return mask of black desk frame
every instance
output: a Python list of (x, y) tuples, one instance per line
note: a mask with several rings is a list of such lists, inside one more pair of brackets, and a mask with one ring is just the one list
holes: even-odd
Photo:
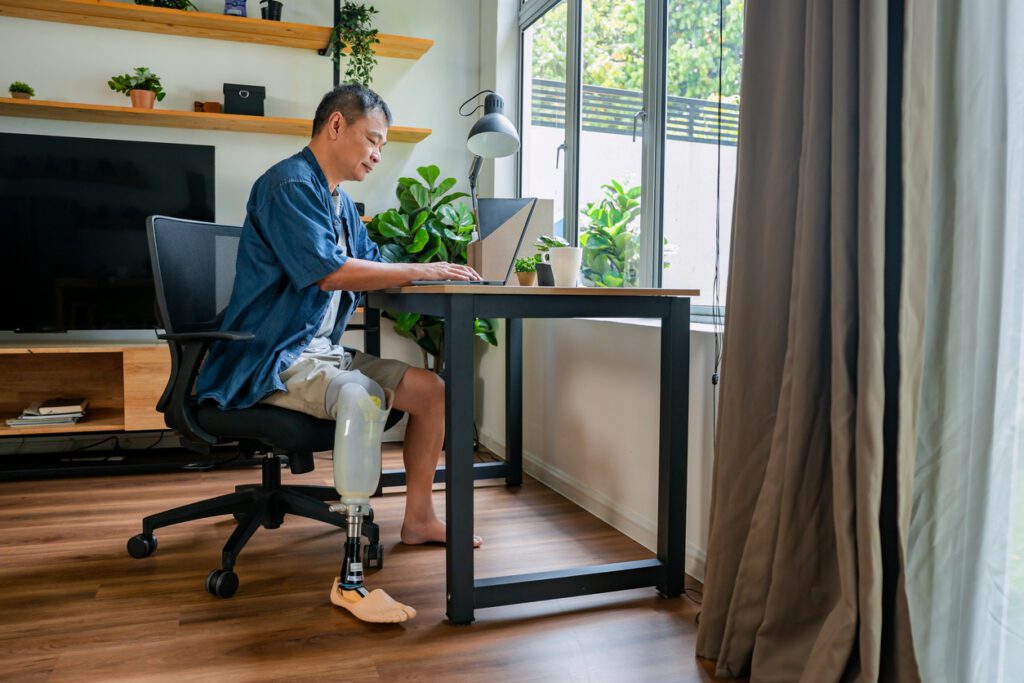
[[(445, 449), (447, 467), (439, 467), (434, 481), (446, 481), (447, 543), (446, 547), (447, 617), (455, 625), (474, 621), (474, 609), (651, 586), (665, 597), (680, 596), (684, 589), (684, 562), (688, 424), (690, 303), (688, 298), (651, 295), (560, 295), (376, 292), (368, 294), (365, 315), (368, 353), (379, 355), (380, 309), (444, 317), (446, 422)], [(660, 412), (657, 558), (581, 568), (474, 580), (473, 537), (473, 480), (505, 476), (507, 486), (520, 486), (522, 479), (522, 320), (526, 318), (572, 318), (576, 317), (629, 318), (656, 318), (661, 320)], [(476, 317), (505, 319), (506, 383), (506, 462), (473, 465), (474, 407), (473, 321)], [(404, 472), (385, 472), (381, 486), (404, 484)]]

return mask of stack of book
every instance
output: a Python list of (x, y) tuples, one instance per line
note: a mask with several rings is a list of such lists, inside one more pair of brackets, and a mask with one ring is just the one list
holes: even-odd
[(75, 424), (84, 416), (89, 400), (78, 397), (59, 397), (34, 403), (24, 409), (19, 417), (5, 420), (8, 427), (37, 427)]

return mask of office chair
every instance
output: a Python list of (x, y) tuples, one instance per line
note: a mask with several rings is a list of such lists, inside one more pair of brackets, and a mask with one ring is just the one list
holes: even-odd
[[(230, 598), (238, 588), (238, 578), (233, 570), (240, 551), (260, 525), (270, 530), (281, 525), (286, 514), (298, 515), (346, 529), (346, 516), (329, 510), (328, 502), (340, 498), (333, 486), (281, 485), (282, 456), (295, 475), (314, 470), (313, 452), (333, 449), (336, 422), (273, 406), (259, 405), (245, 409), (227, 410), (197, 403), (192, 392), (202, 360), (213, 339), (243, 344), (255, 337), (248, 331), (220, 331), (220, 322), (233, 286), (241, 228), (153, 215), (146, 223), (159, 317), (166, 333), (157, 335), (168, 342), (171, 356), (171, 374), (156, 409), (164, 414), (166, 425), (180, 434), (183, 447), (208, 455), (214, 446), (237, 442), (239, 451), (248, 457), (262, 455), (262, 483), (236, 486), (234, 492), (167, 510), (142, 519), (142, 532), (127, 541), (129, 555), (142, 559), (157, 550), (156, 528), (219, 515), (233, 514), (238, 524), (223, 548), (221, 568), (212, 570), (206, 580), (206, 589), (213, 595)], [(380, 568), (384, 562), (378, 527), (369, 512), (361, 528), (368, 542), (363, 548), (363, 563), (368, 568)], [(404, 414), (392, 410), (386, 428), (393, 426)]]

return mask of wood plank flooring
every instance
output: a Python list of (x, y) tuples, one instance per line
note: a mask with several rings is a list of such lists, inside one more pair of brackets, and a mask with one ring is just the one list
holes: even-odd
[[(367, 582), (418, 608), (419, 618), (400, 627), (362, 624), (329, 604), (328, 591), (339, 564), (344, 531), (290, 516), (279, 530), (260, 529), (240, 556), (236, 570), (242, 583), (235, 597), (225, 600), (209, 596), (203, 586), (206, 573), (219, 566), (220, 549), (235, 524), (228, 518), (201, 520), (159, 530), (157, 553), (140, 561), (127, 556), (125, 544), (146, 514), (232, 490), (233, 485), (258, 481), (259, 469), (224, 469), (205, 472), (87, 477), (0, 483), (0, 681), (537, 681), (712, 681), (705, 664), (694, 658), (697, 606), (687, 598), (663, 599), (647, 589), (480, 610), (473, 626), (451, 626), (444, 618), (444, 551), (437, 547), (408, 547), (397, 543), (405, 496), (391, 492), (373, 503), (385, 547), (385, 568), (368, 576)], [(520, 489), (506, 489), (503, 484), (477, 484), (475, 531), (485, 537), (485, 547), (475, 552), (476, 577), (648, 558), (649, 551), (528, 477)], [(330, 461), (319, 455), (315, 472), (297, 477), (283, 472), (285, 483), (323, 484), (330, 475)], [(400, 453), (390, 445), (384, 467), (400, 467)], [(434, 502), (443, 513), (444, 495), (438, 490)]]

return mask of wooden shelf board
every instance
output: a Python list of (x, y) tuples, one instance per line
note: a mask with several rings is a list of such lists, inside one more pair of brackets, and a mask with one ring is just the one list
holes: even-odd
[(43, 354), (94, 353), (120, 353), (126, 350), (161, 348), (166, 347), (166, 342), (96, 342), (37, 342), (33, 341), (20, 346), (8, 346), (0, 345), (0, 355)]
[(124, 429), (123, 411), (115, 408), (104, 408), (88, 409), (80, 422), (71, 425), (65, 424), (34, 427), (11, 427), (6, 424), (6, 420), (17, 416), (21, 413), (21, 408), (7, 409), (0, 412), (0, 437), (23, 436), (45, 434), (63, 434), (85, 432), (120, 431)]
[[(326, 48), (332, 28), (288, 22), (267, 21), (254, 17), (238, 17), (205, 12), (191, 12), (102, 0), (0, 0), (0, 16), (4, 16), (110, 28), (271, 45), (314, 50)], [(376, 45), (374, 51), (377, 56), (418, 60), (433, 44), (432, 40), (379, 33), (380, 44)]]
[[(150, 109), (37, 100), (29, 100), (0, 97), (0, 115), (61, 120), (68, 120), (101, 123), (156, 126), (299, 136), (309, 138), (311, 131), (311, 120), (288, 118), (156, 109)], [(431, 134), (431, 129), (414, 127), (392, 126), (389, 131), (389, 142), (419, 142)]]

